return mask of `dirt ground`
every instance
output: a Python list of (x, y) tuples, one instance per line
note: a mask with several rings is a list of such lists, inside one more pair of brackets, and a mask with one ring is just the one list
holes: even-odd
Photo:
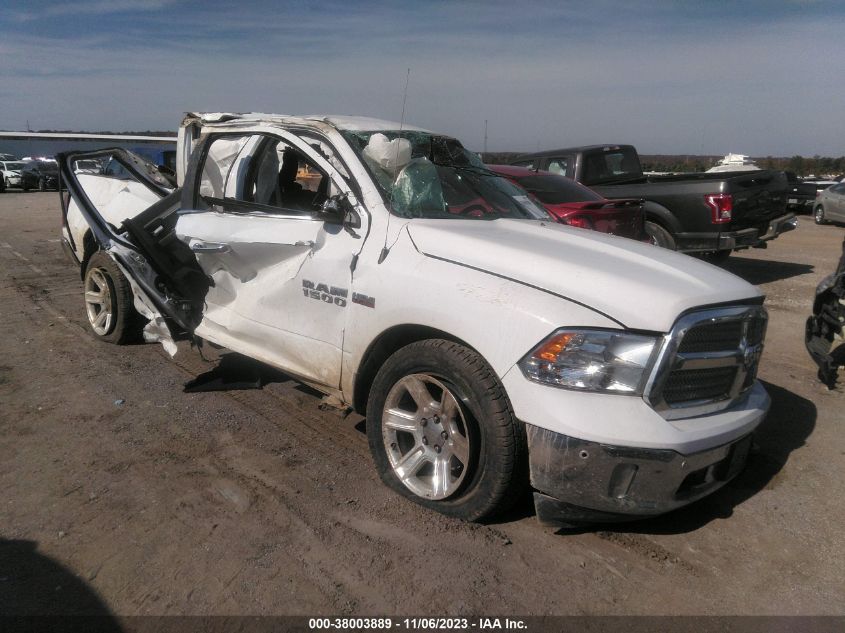
[(528, 500), (518, 511), (491, 525), (465, 524), (428, 511), (387, 491), (371, 467), (362, 418), (319, 409), (319, 395), (279, 375), (262, 390), (184, 394), (183, 383), (214, 366), (185, 346), (173, 361), (156, 345), (114, 346), (98, 342), (88, 333), (79, 274), (59, 247), (59, 194), (10, 192), (0, 195), (0, 520), (0, 613), (229, 614), (367, 614), (371, 615), (550, 614), (845, 614), (843, 465), (845, 461), (845, 392), (827, 390), (815, 380), (815, 367), (803, 348), (803, 329), (816, 283), (835, 267), (845, 230), (802, 219), (799, 229), (773, 242), (769, 249), (741, 252), (725, 266), (765, 290), (771, 318), (761, 373), (774, 403), (746, 472), (720, 492), (688, 508), (657, 519), (564, 535), (538, 525)]

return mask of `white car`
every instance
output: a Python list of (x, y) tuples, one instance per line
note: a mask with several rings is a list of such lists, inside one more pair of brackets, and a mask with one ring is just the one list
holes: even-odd
[[(216, 113), (187, 115), (179, 133), (177, 190), (125, 151), (62, 154), (58, 161), (71, 198), (63, 234), (70, 253), (81, 264), (87, 313), (96, 337), (122, 343), (140, 330), (175, 353), (174, 340), (198, 337), (279, 368), (366, 415), (367, 434), (375, 466), (384, 482), (398, 493), (448, 515), (475, 521), (503, 511), (532, 486), (539, 519), (551, 523), (593, 522), (655, 515), (683, 506), (720, 488), (743, 468), (753, 435), (771, 402), (756, 377), (767, 320), (761, 292), (737, 277), (696, 259), (634, 241), (568, 227), (552, 221), (524, 192), (487, 169), (455, 139), (400, 124), (361, 118)], [(74, 164), (86, 159), (118, 160), (130, 175), (122, 179), (75, 173)]]
[(13, 187), (17, 188), (21, 188), (21, 170), (24, 166), (24, 161), (0, 161), (0, 177), (2, 177), (4, 186), (8, 189)]
[(814, 220), (816, 224), (826, 224), (832, 222), (836, 222), (841, 223), (845, 222), (845, 183), (836, 183), (827, 188), (817, 192), (813, 207)]

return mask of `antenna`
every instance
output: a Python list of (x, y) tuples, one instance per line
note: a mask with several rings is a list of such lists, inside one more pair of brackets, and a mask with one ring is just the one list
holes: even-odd
[[(400, 123), (399, 134), (398, 138), (401, 139), (404, 124), (404, 120), (408, 88), (410, 72), (410, 68), (407, 68), (406, 81), (403, 94), (403, 102)], [(393, 177), (395, 181), (397, 173), (397, 168), (399, 149), (399, 145), (397, 142), (396, 153), (395, 151), (394, 172)], [(391, 196), (392, 198), (392, 191)]]
[[(390, 200), (389, 200), (391, 209), (388, 209), (388, 216), (383, 247), (378, 260), (378, 264), (381, 264), (386, 258), (390, 250), (387, 245), (390, 223), (392, 214), (394, 187), (391, 185)], [(401, 139), (403, 129), (408, 87), (411, 68), (407, 68), (406, 81), (403, 94), (403, 100), (398, 138)], [(392, 180), (394, 185), (397, 175), (399, 148), (400, 144), (397, 142), (394, 160), (394, 164)]]
[(488, 126), (488, 121), (486, 118), (484, 121), (484, 135), (483, 150), (483, 154), (486, 155), (487, 153), (487, 144), (488, 136), (487, 132)]

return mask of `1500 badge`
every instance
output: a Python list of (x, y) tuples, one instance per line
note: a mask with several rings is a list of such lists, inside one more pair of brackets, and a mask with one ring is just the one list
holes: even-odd
[(322, 283), (315, 283), (311, 281), (302, 279), (304, 297), (308, 297), (341, 307), (345, 307), (347, 303), (348, 289), (332, 286)]
[[(311, 281), (302, 279), (302, 283), (304, 296), (310, 298), (341, 307), (346, 307), (348, 294), (348, 289), (329, 285), (322, 283), (315, 283)], [(371, 308), (375, 308), (375, 298), (355, 292), (352, 296), (352, 302)]]

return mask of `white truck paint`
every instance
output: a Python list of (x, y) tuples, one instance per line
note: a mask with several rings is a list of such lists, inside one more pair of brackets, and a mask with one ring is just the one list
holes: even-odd
[[(402, 139), (399, 124), (352, 117), (297, 117), (216, 113), (187, 115), (179, 135), (181, 200), (174, 232), (210, 281), (195, 323), (173, 306), (180, 303), (148, 281), (160, 274), (136, 263), (147, 255), (120, 223), (137, 215), (168, 191), (132, 184), (97, 183), (98, 176), (73, 175), (72, 163), (86, 154), (64, 155), (62, 169), (72, 195), (64, 236), (79, 262), (86, 262), (89, 225), (100, 248), (111, 254), (154, 319), (149, 338), (167, 338), (163, 322), (174, 337), (194, 335), (278, 367), (363, 412), (391, 358), (419, 339), (445, 339), (481, 358), (503, 389), (511, 410), (513, 434), (527, 439), (530, 474), (540, 518), (549, 522), (598, 521), (663, 513), (710, 493), (732, 478), (743, 465), (752, 433), (765, 416), (770, 400), (755, 378), (765, 324), (760, 291), (733, 275), (689, 257), (633, 241), (531, 218), (535, 210), (519, 191), (511, 191), (511, 215), (488, 221), (467, 217), (401, 213), (383, 184), (396, 188), (406, 167), (441, 174), (441, 186), (471, 181), (501, 188), (462, 156), (454, 163), (438, 164), (434, 148), (453, 141), (405, 126), (403, 133), (431, 144), (430, 153), (389, 172), (378, 175), (349, 135), (382, 132)], [(442, 371), (421, 372), (429, 396), (440, 392), (441, 413), (453, 406), (446, 391), (464, 403), (449, 418), (457, 430), (441, 449), (455, 456), (448, 464), (432, 453), (426, 428), (388, 434), (390, 393), (375, 421), (371, 410), (367, 425), (381, 425), (384, 445), (370, 439), (383, 479), (402, 493), (438, 510), (472, 519), (504, 507), (508, 499), (499, 499), (483, 511), (467, 503), (485, 484), (485, 464), (496, 461), (493, 453), (484, 458), (478, 445), (498, 446), (474, 402), (446, 359)], [(343, 222), (317, 212), (295, 213), (256, 203), (252, 197), (272, 193), (284, 146), (322, 175), (326, 198), (344, 203)], [(468, 204), (444, 203), (450, 213), (493, 213), (490, 190)], [(529, 377), (529, 358), (554, 358), (542, 366), (554, 384)], [(219, 161), (211, 177), (205, 156), (217, 138), (228, 145), (212, 158)], [(396, 375), (419, 407), (412, 420), (425, 422), (413, 381)], [(590, 332), (609, 332), (611, 343), (596, 355)], [(640, 370), (635, 359), (641, 341), (650, 342)], [(405, 487), (402, 461), (417, 461)], [(414, 444), (407, 451), (388, 439), (400, 437)], [(563, 347), (546, 347), (562, 329)], [(266, 139), (272, 139), (264, 159), (258, 157)], [(98, 209), (106, 223), (96, 229)], [(591, 372), (609, 376), (594, 383)], [(260, 183), (264, 169), (273, 178)]]

